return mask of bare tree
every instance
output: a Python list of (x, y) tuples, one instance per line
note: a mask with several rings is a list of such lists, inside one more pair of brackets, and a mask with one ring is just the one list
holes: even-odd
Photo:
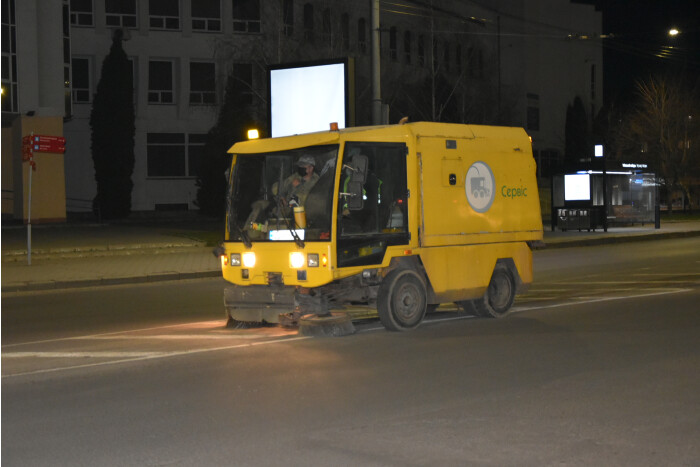
[[(625, 120), (625, 131), (621, 132), (621, 147), (623, 151), (640, 157), (654, 168), (663, 179), (668, 194), (679, 187), (692, 205), (691, 186), (692, 179), (698, 175), (700, 158), (698, 142), (700, 138), (697, 121), (697, 112), (700, 107), (700, 90), (697, 82), (690, 86), (679, 81), (664, 77), (651, 77), (637, 83), (638, 103)], [(672, 200), (668, 199), (669, 207)]]

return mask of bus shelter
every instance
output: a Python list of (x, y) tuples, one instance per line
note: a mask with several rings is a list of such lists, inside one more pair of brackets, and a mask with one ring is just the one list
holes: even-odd
[(633, 164), (623, 163), (607, 170), (587, 170), (569, 171), (552, 177), (552, 230), (594, 230), (601, 228), (607, 230), (608, 225), (622, 225), (654, 223), (658, 229), (659, 223), (658, 181), (655, 173), (649, 172), (645, 164)]

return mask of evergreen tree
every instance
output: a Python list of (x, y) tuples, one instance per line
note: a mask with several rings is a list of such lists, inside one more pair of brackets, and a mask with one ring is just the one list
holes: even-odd
[(245, 139), (247, 130), (251, 128), (260, 128), (252, 117), (252, 106), (250, 102), (250, 95), (246, 93), (246, 85), (230, 75), (227, 81), (224, 101), (220, 108), (217, 122), (208, 133), (199, 169), (196, 184), (198, 188), (196, 204), (199, 208), (201, 214), (212, 217), (221, 218), (225, 215), (226, 171), (230, 168), (231, 158), (227, 152), (234, 143)]
[(593, 149), (590, 143), (590, 135), (587, 116), (583, 102), (578, 95), (574, 100), (572, 105), (567, 106), (565, 129), (565, 157), (568, 164), (576, 164), (580, 159), (591, 156)]
[(135, 118), (134, 114), (132, 70), (127, 56), (122, 47), (123, 31), (118, 29), (114, 34), (110, 52), (103, 62), (99, 81), (94, 99), (90, 120), (92, 142), (91, 147), (97, 186), (97, 193), (93, 203), (93, 209), (106, 219), (122, 218), (128, 216), (131, 210), (132, 176), (135, 161), (134, 151)]

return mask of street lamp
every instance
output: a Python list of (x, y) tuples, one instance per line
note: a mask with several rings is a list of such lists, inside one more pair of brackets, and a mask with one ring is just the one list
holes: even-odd
[(673, 36), (677, 36), (680, 32), (677, 28), (672, 28), (668, 30), (668, 35)]

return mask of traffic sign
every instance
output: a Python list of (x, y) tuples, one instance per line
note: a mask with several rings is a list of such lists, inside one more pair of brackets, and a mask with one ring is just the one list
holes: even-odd
[(38, 135), (34, 135), (34, 143), (52, 144), (56, 144), (65, 145), (66, 140), (65, 137), (54, 136)]
[(23, 146), (30, 148), (30, 151), (36, 152), (65, 153), (65, 137), (41, 135), (29, 135), (24, 137), (23, 138)]

